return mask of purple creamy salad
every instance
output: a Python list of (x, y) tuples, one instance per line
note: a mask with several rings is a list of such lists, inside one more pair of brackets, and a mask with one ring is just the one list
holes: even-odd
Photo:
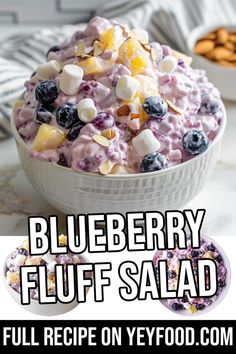
[[(6, 280), (8, 285), (13, 289), (19, 293), (21, 292), (20, 283), (20, 267), (30, 265), (46, 265), (47, 269), (47, 290), (49, 295), (55, 295), (55, 265), (60, 264), (66, 265), (67, 264), (76, 264), (85, 262), (84, 258), (79, 255), (74, 254), (70, 252), (66, 254), (62, 254), (54, 255), (47, 253), (41, 256), (29, 256), (29, 245), (27, 239), (23, 244), (16, 249), (8, 258), (6, 262)], [(38, 300), (38, 287), (30, 290), (30, 295), (32, 299)], [(59, 245), (66, 245), (68, 239), (63, 235), (59, 235)], [(30, 274), (31, 280), (35, 280), (37, 283), (37, 274)], [(65, 278), (66, 280), (66, 273)]]
[[(175, 311), (187, 311), (192, 314), (203, 310), (215, 302), (223, 290), (226, 285), (227, 270), (222, 257), (220, 253), (212, 242), (201, 239), (201, 244), (199, 249), (192, 249), (190, 246), (190, 241), (188, 241), (188, 249), (182, 250), (176, 247), (174, 250), (168, 251), (158, 251), (155, 255), (153, 260), (155, 268), (157, 269), (157, 283), (159, 280), (159, 276), (157, 267), (160, 260), (167, 260), (168, 272), (168, 289), (171, 290), (176, 289), (176, 286), (179, 274), (180, 261), (184, 259), (189, 259), (191, 260), (193, 272), (197, 281), (197, 260), (202, 259), (212, 259), (216, 262), (217, 268), (217, 285), (218, 289), (216, 293), (213, 297), (199, 298), (191, 298), (189, 294), (187, 294), (182, 298), (172, 298), (164, 300), (169, 308)], [(206, 283), (209, 280), (206, 273)]]
[(190, 65), (192, 59), (184, 55), (156, 42), (150, 42), (146, 30), (136, 29), (131, 30), (122, 24), (95, 16), (89, 23), (84, 31), (77, 31), (71, 38), (60, 45), (56, 44), (48, 50), (45, 63), (39, 66), (35, 72), (25, 84), (26, 91), (23, 100), (17, 101), (14, 107), (14, 117), (16, 128), (28, 147), (30, 156), (35, 159), (45, 160), (74, 170), (105, 174), (143, 173), (161, 170), (180, 164), (206, 151), (217, 135), (223, 118), (223, 114), (219, 91), (208, 80), (204, 71), (193, 69)]

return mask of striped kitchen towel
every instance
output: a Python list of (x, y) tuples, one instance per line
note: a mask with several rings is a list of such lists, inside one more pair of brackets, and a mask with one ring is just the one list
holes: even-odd
[[(235, 23), (236, 9), (236, 0), (230, 0), (185, 0), (124, 0), (106, 1), (101, 5), (99, 0), (98, 0), (99, 8), (94, 14), (109, 18), (114, 18), (123, 23), (127, 23), (130, 27), (143, 28), (147, 29), (152, 40), (156, 40), (162, 43), (167, 43), (173, 47), (181, 51), (186, 52), (186, 39), (189, 32), (195, 27), (203, 23), (215, 25), (226, 23)], [(6, 39), (0, 43), (0, 138), (4, 138), (10, 136), (10, 128), (9, 119), (11, 112), (11, 103), (22, 94), (24, 90), (23, 83), (37, 67), (41, 63), (45, 61), (45, 54), (50, 46), (60, 43), (74, 32), (79, 26), (64, 26), (60, 28), (46, 29), (35, 34), (27, 35), (16, 35)]]

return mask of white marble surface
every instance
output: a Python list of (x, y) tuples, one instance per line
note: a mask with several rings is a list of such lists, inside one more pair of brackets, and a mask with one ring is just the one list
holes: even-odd
[[(211, 178), (203, 189), (185, 208), (206, 208), (207, 211), (203, 230), (206, 234), (214, 236), (221, 235), (236, 235), (236, 154), (235, 150), (236, 132), (236, 103), (229, 102), (225, 102), (228, 116), (228, 120), (225, 134), (223, 140), (221, 154), (213, 174)], [(13, 138), (0, 143), (0, 235), (27, 235), (27, 217), (32, 214), (45, 215), (55, 214), (55, 212), (40, 196), (38, 192), (33, 190), (20, 165), (15, 144)], [(0, 37), (9, 35), (16, 31), (16, 28), (12, 26), (4, 27), (4, 31), (0, 31)], [(21, 27), (22, 32), (26, 32), (30, 30), (29, 26)], [(36, 26), (31, 28), (31, 31), (39, 28)], [(64, 218), (62, 216), (61, 221), (63, 225)]]

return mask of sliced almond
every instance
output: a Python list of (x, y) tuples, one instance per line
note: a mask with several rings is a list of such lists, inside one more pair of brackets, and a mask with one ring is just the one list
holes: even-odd
[(12, 108), (13, 110), (13, 114), (15, 115), (17, 110), (21, 108), (22, 108), (25, 103), (25, 101), (23, 100), (16, 100), (13, 104)]
[(100, 164), (99, 168), (98, 166), (99, 171), (102, 175), (106, 175), (110, 173), (112, 169), (112, 165), (110, 161), (111, 160), (106, 159), (108, 160), (106, 160)]
[(149, 52), (151, 52), (151, 47), (149, 43), (144, 43), (140, 41), (139, 41), (142, 46), (144, 49), (145, 50)]
[(127, 174), (128, 172), (125, 166), (120, 164), (115, 164), (112, 169), (111, 172), (111, 174)]
[(128, 105), (124, 105), (120, 107), (119, 107), (116, 112), (118, 116), (128, 116), (130, 113), (130, 109)]
[(78, 43), (77, 47), (76, 56), (80, 56), (79, 57), (85, 53), (84, 51), (86, 46), (85, 45), (84, 43)]
[(114, 130), (112, 129), (107, 129), (101, 132), (103, 133), (100, 134), (103, 134), (101, 135), (110, 140), (111, 139), (115, 138), (116, 134)]
[(182, 59), (186, 64), (191, 65), (193, 58), (182, 53), (178, 51), (174, 50), (172, 50), (173, 57), (174, 55), (176, 59)]
[(95, 40), (93, 44), (93, 48), (94, 50), (93, 54), (94, 56), (98, 56), (102, 54), (103, 50), (102, 49), (101, 42), (97, 40)]
[(182, 115), (183, 113), (183, 112), (180, 108), (175, 106), (172, 102), (166, 99), (166, 101), (168, 105), (169, 108), (176, 113)]
[(131, 113), (131, 120), (135, 119), (139, 119), (141, 115), (139, 114), (141, 113), (133, 113), (135, 112)]
[(109, 147), (110, 145), (110, 141), (105, 137), (104, 136), (95, 134), (92, 138), (95, 142), (104, 147)]

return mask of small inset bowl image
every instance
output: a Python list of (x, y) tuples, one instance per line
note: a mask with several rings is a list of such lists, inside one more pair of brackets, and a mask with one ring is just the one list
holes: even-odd
[(66, 214), (76, 214), (109, 213), (113, 212), (125, 214), (126, 212), (139, 211), (143, 212), (153, 210), (164, 211), (168, 209), (177, 209), (182, 207), (200, 192), (211, 174), (214, 168), (219, 155), (220, 146), (226, 123), (226, 112), (222, 103), (223, 118), (217, 135), (211, 143), (206, 151), (190, 160), (164, 170), (146, 173), (101, 176), (97, 173), (81, 172), (77, 171), (45, 161), (41, 161), (30, 157), (28, 147), (19, 134), (16, 128), (13, 117), (11, 120), (12, 131), (14, 135), (16, 142), (21, 164), (30, 182), (36, 191), (42, 195), (50, 204), (60, 211)]
[(227, 67), (216, 63), (212, 61), (201, 55), (196, 54), (194, 50), (197, 41), (201, 39), (209, 33), (213, 32), (217, 26), (218, 28), (222, 27), (229, 31), (236, 31), (236, 24), (228, 25), (230, 24), (225, 25), (223, 24), (218, 26), (208, 25), (204, 24), (197, 27), (191, 31), (188, 37), (188, 47), (189, 53), (193, 58), (193, 63), (192, 65), (194, 68), (206, 70), (207, 75), (209, 79), (219, 90), (223, 98), (229, 100), (236, 101), (235, 86), (236, 72), (236, 68)]
[[(70, 303), (66, 304), (59, 302), (52, 304), (40, 304), (37, 298), (35, 299), (31, 297), (30, 304), (28, 305), (21, 305), (21, 298), (20, 289), (17, 289), (11, 286), (7, 280), (7, 271), (9, 270), (8, 263), (12, 256), (14, 252), (11, 252), (6, 259), (3, 270), (3, 275), (5, 279), (5, 284), (8, 291), (12, 298), (21, 306), (28, 311), (38, 315), (45, 316), (53, 316), (62, 314), (68, 312), (80, 304), (75, 300)], [(79, 259), (79, 263), (90, 263), (85, 256), (81, 255), (76, 255)], [(88, 272), (87, 276), (92, 279), (92, 274)], [(86, 291), (89, 291), (90, 287), (87, 287)]]
[[(179, 315), (188, 316), (195, 316), (199, 315), (204, 314), (214, 309), (219, 305), (226, 295), (230, 285), (231, 277), (231, 270), (229, 261), (223, 249), (211, 238), (206, 236), (202, 236), (201, 239), (204, 243), (206, 242), (214, 246), (215, 251), (212, 251), (212, 253), (217, 252), (222, 258), (221, 263), (221, 270), (218, 269), (218, 276), (224, 280), (225, 284), (221, 289), (221, 291), (216, 295), (212, 297), (212, 302), (206, 303), (201, 309), (200, 306), (202, 303), (202, 299), (198, 298), (196, 303), (195, 303), (194, 307), (189, 308), (190, 303), (186, 297), (184, 301), (181, 299), (172, 299), (175, 304), (175, 300), (178, 305), (180, 300), (180, 308), (177, 309), (177, 305), (175, 310), (173, 309), (166, 299), (159, 300), (166, 308), (175, 313)], [(163, 251), (157, 251), (155, 254), (153, 259), (154, 265), (157, 265), (158, 259), (161, 255)], [(199, 308), (196, 312), (196, 304), (199, 303)], [(211, 258), (206, 255), (205, 259)], [(224, 273), (224, 268), (226, 269), (226, 273)], [(206, 300), (210, 301), (211, 297)], [(167, 259), (165, 257), (161, 259)], [(173, 268), (171, 271), (175, 271)], [(197, 251), (199, 250), (193, 249)], [(222, 264), (224, 267), (223, 269)]]

